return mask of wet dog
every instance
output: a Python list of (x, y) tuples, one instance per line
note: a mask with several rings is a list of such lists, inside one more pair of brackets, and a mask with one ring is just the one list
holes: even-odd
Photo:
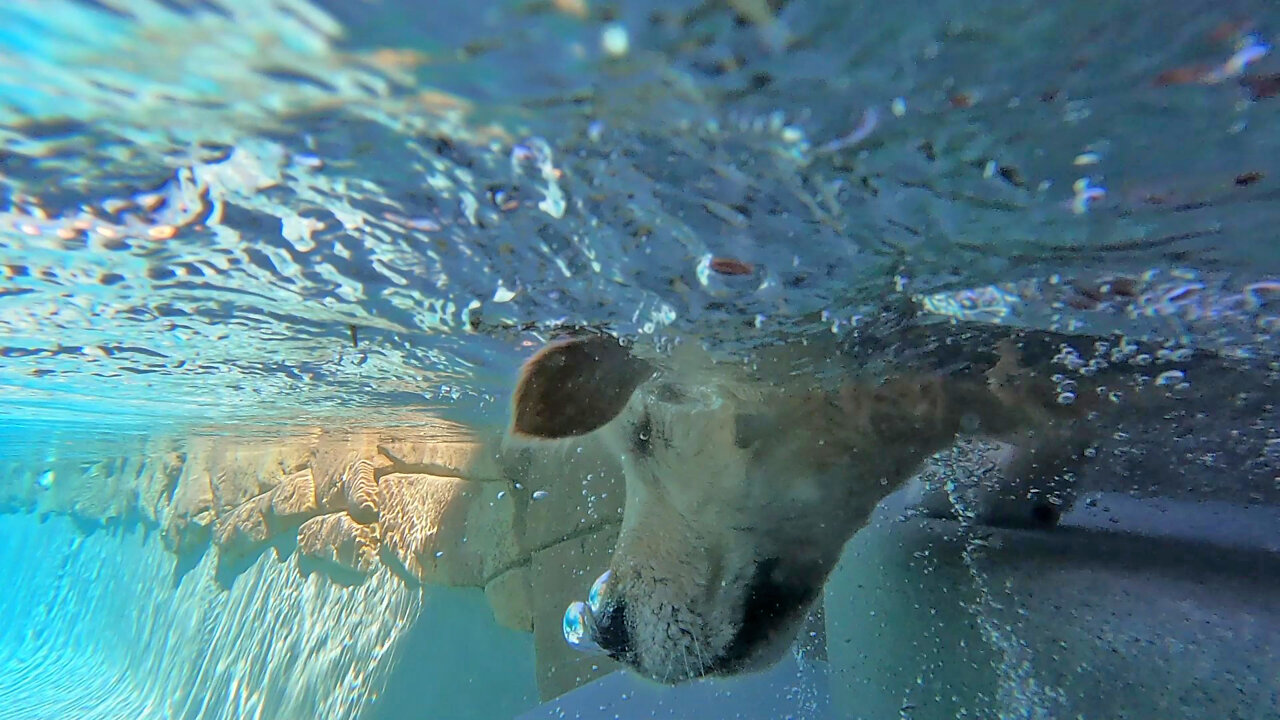
[(599, 649), (647, 677), (663, 683), (763, 669), (777, 660), (791, 643), (848, 539), (866, 524), (876, 504), (915, 475), (925, 460), (966, 436), (1000, 442), (1004, 475), (1016, 479), (1017, 495), (1035, 500), (1002, 505), (989, 519), (1003, 523), (1053, 525), (1067, 497), (1053, 492), (1027, 493), (1026, 487), (1049, 486), (1077, 455), (1100, 417), (1127, 404), (1131, 395), (1166, 396), (1189, 392), (1186, 371), (1198, 358), (1187, 353), (1157, 359), (1123, 339), (1100, 341), (1066, 336), (955, 323), (918, 327), (896, 334), (875, 363), (843, 350), (805, 343), (763, 352), (742, 362), (715, 362), (695, 352), (663, 359), (645, 358), (607, 335), (585, 335), (552, 341), (525, 364), (514, 395), (512, 435), (545, 442), (591, 434), (618, 456), (627, 482), (623, 525), (609, 570), (565, 618), (570, 640)]

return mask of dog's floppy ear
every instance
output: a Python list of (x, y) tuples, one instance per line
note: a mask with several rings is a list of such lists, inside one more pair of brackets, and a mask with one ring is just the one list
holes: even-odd
[(614, 337), (594, 335), (553, 342), (540, 350), (523, 366), (514, 397), (512, 434), (521, 436), (552, 439), (583, 435), (603, 426), (622, 411), (636, 387), (649, 378), (655, 370), (649, 362), (635, 357)]

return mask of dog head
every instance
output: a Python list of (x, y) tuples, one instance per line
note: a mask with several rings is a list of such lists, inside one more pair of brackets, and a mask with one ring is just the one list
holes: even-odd
[[(789, 647), (851, 533), (862, 525), (876, 503), (894, 487), (883, 459), (856, 446), (857, 435), (838, 431), (849, 423), (848, 405), (836, 394), (811, 391), (789, 392), (771, 385), (742, 381), (724, 367), (661, 368), (637, 358), (612, 338), (598, 336), (558, 342), (543, 349), (525, 365), (515, 397), (512, 431), (517, 436), (552, 439), (594, 434), (620, 459), (626, 482), (624, 520), (609, 571), (593, 586), (587, 603), (576, 603), (566, 616), (566, 635), (580, 644), (597, 647), (647, 677), (669, 684), (707, 675), (736, 673), (772, 665)], [(871, 472), (872, 482), (850, 482)]]

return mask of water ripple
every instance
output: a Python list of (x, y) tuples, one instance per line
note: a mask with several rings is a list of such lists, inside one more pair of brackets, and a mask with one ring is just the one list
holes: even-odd
[[(1177, 267), (1215, 278), (1222, 290), (1205, 310), (1082, 316), (1075, 329), (1200, 333), (1202, 317), (1244, 312), (1243, 331), (1215, 341), (1274, 348), (1271, 312), (1250, 299), (1280, 276), (1280, 258), (1266, 239), (1280, 219), (1275, 106), (1233, 83), (1242, 72), (1265, 71), (1266, 52), (1240, 64), (1205, 2), (1149, 17), (1136, 7), (1049, 8), (1027, 5), (995, 13), (960, 4), (938, 24), (864, 3), (799, 3), (765, 43), (725, 9), (660, 22), (624, 11), (632, 49), (613, 57), (584, 43), (602, 28), (548, 8), (486, 19), (401, 13), (388, 25), (390, 6), (359, 17), (335, 2), (221, 0), (188, 6), (144, 0), (103, 4), (60, 0), (3, 9), (0, 128), (5, 174), (0, 180), (0, 382), (31, 406), (52, 397), (153, 412), (168, 397), (171, 416), (308, 418), (387, 407), (482, 412), (502, 401), (504, 381), (529, 344), (560, 325), (591, 324), (635, 336), (691, 333), (724, 344), (765, 342), (874, 311), (889, 286), (926, 298), (1004, 283), (1044, 289), (1094, 277)], [(1056, 324), (1058, 294), (1025, 291), (1023, 315)], [(1216, 72), (1189, 84), (1163, 72), (1197, 53)], [(1253, 45), (1262, 48), (1274, 8), (1255, 2)], [(1065, 62), (1072, 46), (1090, 51)]]

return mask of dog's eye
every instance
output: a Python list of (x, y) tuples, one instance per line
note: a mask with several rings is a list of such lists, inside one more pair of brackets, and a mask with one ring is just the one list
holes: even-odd
[(646, 409), (634, 426), (632, 440), (632, 444), (633, 448), (638, 455), (647, 456), (652, 454), (653, 427), (649, 413)]

